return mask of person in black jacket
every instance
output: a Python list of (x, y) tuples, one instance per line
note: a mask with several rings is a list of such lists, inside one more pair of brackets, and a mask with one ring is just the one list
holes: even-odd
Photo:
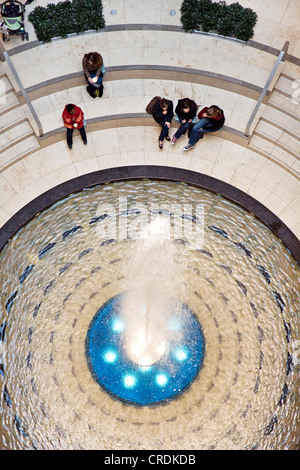
[(159, 142), (159, 148), (162, 149), (163, 147), (163, 141), (166, 137), (167, 142), (171, 140), (169, 136), (169, 129), (174, 115), (173, 108), (173, 102), (165, 98), (161, 98), (161, 99), (157, 101), (154, 105), (153, 110), (153, 117), (156, 122), (162, 127), (161, 132), (158, 140)]
[(180, 126), (172, 138), (171, 144), (175, 144), (176, 140), (185, 134), (192, 122), (196, 115), (197, 111), (197, 107), (196, 103), (192, 100), (188, 98), (178, 99), (178, 103), (175, 109), (175, 113), (176, 113), (178, 117), (180, 122)]

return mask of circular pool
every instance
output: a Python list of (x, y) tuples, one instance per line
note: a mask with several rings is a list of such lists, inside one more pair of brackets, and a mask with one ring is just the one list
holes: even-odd
[[(35, 216), (10, 239), (0, 253), (1, 273), (0, 338), (0, 384), (2, 392), (0, 425), (1, 449), (292, 449), (299, 447), (299, 299), (300, 285), (299, 266), (280, 240), (253, 215), (219, 195), (185, 183), (144, 179), (98, 185), (70, 195)], [(180, 308), (170, 320), (177, 326), (184, 310), (191, 322), (185, 321), (180, 342), (164, 344), (146, 363), (140, 363), (133, 352), (124, 354), (124, 341), (118, 341), (123, 321), (119, 317), (118, 302), (133, 284), (138, 299), (144, 282), (156, 281), (154, 296), (162, 283), (166, 297), (175, 298)], [(147, 242), (149, 222), (158, 218), (167, 222), (166, 242), (171, 246), (174, 269), (170, 270), (170, 258), (162, 269), (166, 249), (150, 255), (151, 267), (145, 259), (133, 277), (130, 267), (142, 236)]]
[(200, 325), (195, 316), (185, 305), (180, 305), (166, 319), (166, 334), (160, 338), (156, 333), (149, 342), (149, 353), (143, 346), (148, 346), (144, 328), (135, 328), (133, 344), (127, 345), (125, 339), (127, 326), (122, 313), (124, 294), (119, 294), (105, 303), (96, 314), (89, 327), (86, 340), (86, 355), (90, 370), (96, 382), (115, 398), (130, 404), (141, 406), (156, 405), (171, 400), (185, 391), (191, 384), (197, 375), (202, 364), (204, 353), (204, 340)]

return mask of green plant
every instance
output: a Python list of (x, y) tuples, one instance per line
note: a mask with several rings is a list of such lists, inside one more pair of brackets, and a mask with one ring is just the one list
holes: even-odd
[(214, 30), (217, 22), (220, 15), (220, 4), (218, 3), (212, 3), (211, 0), (199, 0), (200, 6), (200, 11), (201, 19), (200, 24), (203, 30), (203, 31), (208, 32)]
[(257, 19), (257, 14), (249, 8), (244, 8), (238, 3), (227, 5), (225, 1), (213, 2), (210, 0), (183, 0), (181, 7), (181, 19), (183, 30), (191, 32), (195, 30), (202, 30), (206, 32), (214, 32), (221, 35), (233, 37), (241, 40), (246, 41), (252, 37), (254, 33), (254, 29)]
[(37, 6), (29, 15), (28, 18), (33, 24), (38, 40), (42, 42), (49, 42), (54, 37), (65, 37), (69, 34), (76, 33), (78, 34), (88, 30), (100, 30), (104, 28), (105, 22), (103, 15), (103, 11), (102, 0), (67, 0), (54, 4), (48, 3), (46, 7)]
[(200, 25), (200, 4), (199, 0), (189, 0), (188, 2), (184, 2), (181, 6), (181, 20), (183, 27), (183, 29), (187, 31), (191, 31), (199, 29)]
[(216, 28), (219, 34), (226, 36), (231, 36), (243, 40), (247, 41), (254, 33), (253, 28), (256, 22), (256, 13), (251, 10), (252, 9), (242, 7), (239, 3), (235, 3), (225, 7), (217, 22)]

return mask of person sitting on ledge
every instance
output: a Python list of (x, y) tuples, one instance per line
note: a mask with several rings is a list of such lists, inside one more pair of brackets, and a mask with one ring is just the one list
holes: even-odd
[(209, 107), (204, 107), (198, 114), (199, 121), (193, 126), (191, 132), (189, 140), (188, 145), (184, 147), (184, 152), (194, 147), (198, 140), (203, 138), (203, 133), (214, 132), (219, 130), (223, 127), (225, 120), (224, 111), (216, 105), (213, 105)]
[(176, 113), (178, 117), (180, 122), (180, 126), (172, 138), (171, 143), (175, 144), (176, 140), (185, 134), (187, 130), (191, 124), (196, 115), (197, 111), (197, 107), (196, 103), (192, 100), (188, 98), (178, 99), (178, 103), (175, 109), (175, 113)]
[(67, 139), (68, 147), (72, 150), (73, 134), (74, 129), (78, 129), (81, 135), (84, 144), (87, 144), (87, 139), (84, 124), (84, 114), (80, 107), (73, 104), (67, 104), (64, 109), (62, 116), (64, 124), (67, 130)]
[(85, 54), (82, 60), (82, 64), (83, 70), (86, 80), (88, 84), (86, 89), (92, 98), (102, 97), (104, 88), (103, 85), (102, 80), (105, 73), (105, 69), (102, 55), (96, 52), (91, 52)]
[(162, 127), (161, 132), (158, 140), (159, 142), (159, 148), (162, 149), (163, 147), (163, 141), (166, 137), (167, 142), (171, 140), (168, 134), (174, 114), (173, 109), (173, 102), (165, 98), (162, 98), (156, 102), (153, 107), (153, 117), (156, 122)]

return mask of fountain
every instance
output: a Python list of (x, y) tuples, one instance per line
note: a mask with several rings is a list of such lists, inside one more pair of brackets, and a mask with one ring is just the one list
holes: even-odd
[[(180, 300), (184, 298), (183, 265), (176, 247), (170, 238), (170, 220), (159, 215), (143, 229), (127, 257), (127, 280), (125, 292), (110, 300), (108, 304), (98, 312), (88, 331), (86, 346), (86, 352), (89, 366), (96, 381), (117, 398), (131, 404), (140, 405), (153, 405), (170, 399), (182, 393), (192, 382), (200, 370), (204, 355), (204, 338), (199, 323), (194, 315)], [(107, 323), (112, 326), (106, 328)]]
[(172, 300), (179, 295), (183, 285), (180, 263), (176, 262), (175, 249), (169, 238), (169, 220), (160, 216), (150, 222), (141, 234), (141, 238), (137, 241), (135, 249), (128, 259), (128, 285), (123, 305), (123, 317), (127, 326), (126, 337), (126, 348), (130, 358), (141, 365), (151, 365), (163, 356), (166, 350), (166, 344), (169, 340), (168, 324), (176, 306)]
[[(299, 447), (299, 325), (300, 285), (299, 266), (280, 240), (262, 223), (239, 206), (216, 194), (188, 184), (153, 180), (129, 180), (95, 186), (70, 195), (35, 216), (9, 240), (0, 253), (1, 274), (0, 329), (0, 449), (144, 449), (163, 450), (202, 449), (294, 449)], [(181, 222), (187, 222), (185, 233), (174, 232), (170, 212)], [(191, 200), (203, 207), (204, 218), (189, 211)], [(132, 229), (121, 238), (116, 229), (123, 221)], [(147, 214), (164, 215), (144, 222), (142, 208)], [(164, 205), (177, 211), (153, 210)], [(142, 229), (137, 238), (133, 229), (140, 225)], [(111, 209), (111, 213), (100, 211), (99, 207)], [(119, 205), (126, 197), (129, 206)]]

